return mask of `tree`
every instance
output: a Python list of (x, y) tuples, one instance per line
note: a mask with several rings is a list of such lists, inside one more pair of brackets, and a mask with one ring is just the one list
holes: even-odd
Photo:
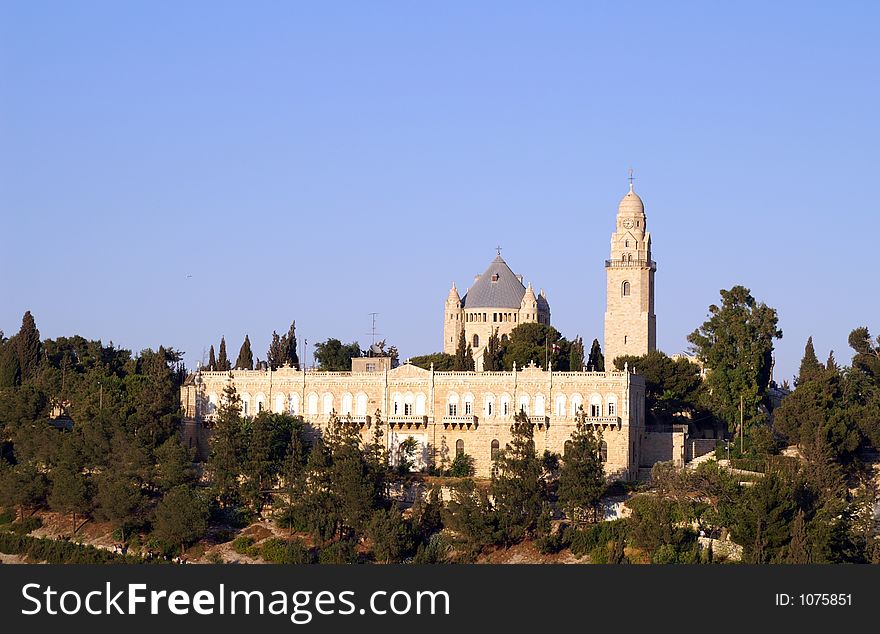
[(183, 445), (178, 436), (171, 436), (154, 452), (155, 458), (155, 467), (154, 480), (157, 487), (164, 492), (183, 484), (191, 484), (195, 480), (196, 474), (193, 464), (194, 458), (194, 452)]
[(498, 542), (498, 515), (492, 505), (486, 491), (477, 487), (472, 479), (464, 479), (450, 486), (450, 500), (442, 512), (445, 527), (449, 528), (459, 539), (471, 557), (475, 557), (486, 547)]
[(738, 426), (741, 402), (747, 420), (753, 416), (764, 397), (769, 385), (772, 362), (773, 340), (782, 338), (782, 332), (778, 327), (776, 310), (754, 300), (748, 288), (736, 286), (728, 290), (721, 290), (722, 306), (710, 305), (710, 318), (687, 337), (695, 353), (710, 371), (706, 379), (709, 408), (731, 427)]
[(546, 369), (548, 362), (554, 370), (568, 370), (569, 354), (569, 344), (553, 326), (531, 322), (520, 324), (511, 331), (509, 341), (504, 351), (503, 361), (505, 370), (511, 370), (514, 364), (521, 368), (532, 362)]
[(13, 338), (15, 349), (23, 380), (29, 380), (35, 376), (40, 362), (41, 345), (40, 334), (36, 327), (35, 320), (29, 310), (23, 316), (21, 327), (17, 335)]
[(463, 327), (460, 332), (457, 344), (454, 363), (453, 364), (453, 371), (474, 371), (474, 366), (473, 353), (471, 347), (467, 342), (465, 333)]
[(373, 542), (373, 553), (376, 560), (387, 564), (400, 561), (413, 550), (413, 540), (412, 529), (408, 522), (403, 519), (400, 512), (395, 508), (385, 510), (381, 509), (374, 511), (367, 527), (367, 534)]
[(361, 349), (358, 342), (352, 342), (344, 345), (339, 339), (330, 338), (323, 342), (316, 343), (315, 346), (314, 358), (318, 363), (321, 370), (331, 372), (346, 371), (350, 371), (351, 367), (351, 359), (362, 355)]
[(730, 530), (734, 541), (744, 546), (744, 560), (748, 563), (769, 563), (780, 560), (784, 554), (783, 550), (791, 538), (791, 525), (797, 510), (796, 493), (791, 482), (779, 474), (771, 472), (746, 490), (742, 498), (737, 502), (734, 512), (734, 518)]
[(864, 327), (860, 327), (853, 330), (848, 337), (848, 342), (850, 346), (854, 351), (852, 363), (853, 368), (873, 377), (880, 377), (880, 337), (878, 337), (875, 344), (872, 340), (868, 328)]
[(231, 368), (230, 363), (228, 359), (226, 347), (225, 337), (221, 337), (217, 362), (217, 371), (229, 371)]
[(21, 368), (13, 342), (7, 342), (0, 345), (0, 389), (15, 387), (21, 384)]
[(274, 370), (283, 365), (286, 361), (283, 346), (282, 339), (275, 330), (273, 331), (270, 346), (267, 352), (267, 362), (270, 368)]
[(251, 349), (251, 345), (247, 334), (241, 347), (235, 366), (236, 369), (250, 370), (254, 370), (254, 364), (253, 355)]
[(677, 417), (685, 416), (691, 421), (695, 419), (708, 420), (710, 416), (697, 416), (703, 391), (703, 383), (699, 366), (684, 358), (673, 360), (661, 351), (652, 351), (640, 356), (622, 355), (613, 360), (615, 367), (619, 372), (628, 366), (630, 371), (635, 371), (644, 378), (646, 387), (645, 403), (647, 413), (653, 424), (672, 424)]
[(791, 539), (787, 549), (788, 553), (786, 559), (786, 563), (797, 564), (806, 564), (811, 563), (809, 548), (805, 527), (805, 519), (804, 512), (801, 508), (795, 517), (791, 530)]
[(436, 371), (451, 371), (455, 364), (456, 356), (445, 353), (438, 352), (430, 354), (412, 357), (409, 358), (409, 363), (415, 366), (428, 370), (432, 367)]
[(217, 367), (217, 362), (214, 347), (212, 343), (209, 350), (208, 367), (209, 370), (214, 371)]
[(24, 520), (25, 510), (36, 506), (45, 500), (47, 491), (47, 483), (45, 475), (31, 462), (20, 462), (13, 467), (0, 458), (0, 502), (4, 507), (11, 508), (17, 507), (20, 521)]
[(582, 338), (577, 335), (571, 343), (569, 357), (569, 371), (576, 372), (584, 371), (584, 353), (585, 352)]
[(605, 371), (605, 361), (598, 339), (594, 339), (591, 347), (587, 364), (587, 371), (601, 372)]
[(282, 338), (282, 366), (285, 362), (291, 367), (299, 367), (299, 360), (297, 352), (297, 343), (295, 321), (293, 321), (287, 333)]
[(240, 398), (233, 385), (229, 384), (225, 389), (218, 409), (211, 441), (211, 452), (206, 468), (211, 476), (215, 496), (223, 506), (230, 506), (238, 501), (240, 494), (239, 474), (244, 450)]
[(125, 541), (125, 534), (128, 529), (141, 523), (146, 501), (141, 488), (141, 483), (124, 469), (115, 466), (99, 474), (97, 478), (97, 492), (96, 496), (97, 506), (96, 514), (101, 518), (109, 521), (122, 532), (122, 540)]
[(558, 487), (558, 496), (559, 504), (573, 522), (581, 521), (588, 512), (595, 521), (597, 507), (606, 488), (604, 471), (599, 448), (599, 441), (592, 427), (587, 421), (586, 413), (582, 410), (577, 413), (576, 427), (570, 441), (566, 443), (566, 449), (559, 474)]
[(178, 547), (182, 555), (187, 545), (203, 535), (207, 529), (208, 511), (208, 506), (205, 500), (191, 487), (184, 485), (179, 485), (166, 493), (156, 508), (154, 523), (156, 536), (168, 546)]
[(503, 369), (502, 352), (500, 340), (498, 336), (497, 327), (489, 338), (483, 353), (483, 371), (497, 371)]
[(810, 335), (807, 341), (803, 358), (801, 362), (798, 376), (795, 382), (796, 387), (814, 378), (820, 377), (824, 372), (825, 368), (820, 364), (816, 356), (812, 338)]
[(507, 544), (513, 544), (534, 533), (547, 495), (541, 476), (543, 471), (540, 459), (536, 456), (532, 424), (525, 412), (521, 410), (515, 416), (510, 429), (511, 439), (494, 464), (491, 489), (498, 515), (499, 527)]
[(52, 484), (48, 500), (51, 508), (60, 513), (69, 513), (71, 517), (71, 535), (77, 531), (77, 524), (76, 519), (78, 513), (86, 515), (90, 499), (85, 477), (70, 464), (64, 464), (53, 469), (51, 478)]

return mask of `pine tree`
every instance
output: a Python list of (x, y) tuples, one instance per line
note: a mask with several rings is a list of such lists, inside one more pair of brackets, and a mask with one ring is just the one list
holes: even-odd
[(800, 385), (812, 379), (820, 377), (823, 373), (823, 367), (819, 362), (816, 356), (812, 338), (811, 335), (807, 341), (803, 358), (800, 365), (799, 374), (796, 382), (796, 386)]
[(241, 347), (235, 366), (236, 369), (250, 370), (254, 370), (254, 361), (248, 334), (245, 339)]
[(167, 545), (179, 547), (182, 556), (186, 545), (202, 536), (206, 532), (209, 513), (208, 505), (191, 486), (181, 485), (167, 492), (156, 508), (154, 523), (156, 536)]
[(211, 476), (216, 497), (223, 506), (229, 506), (238, 501), (240, 493), (239, 477), (244, 450), (241, 411), (241, 401), (234, 386), (230, 384), (225, 389), (218, 409), (211, 441), (211, 454), (206, 466)]
[(834, 357), (833, 349), (831, 350), (825, 365), (827, 371), (832, 372), (830, 371), (836, 372), (840, 369)]
[(41, 343), (40, 334), (36, 327), (35, 321), (30, 311), (28, 311), (23, 315), (22, 324), (18, 334), (14, 338), (16, 354), (20, 368), (22, 380), (27, 380), (33, 377), (36, 373), (40, 360)]
[(788, 554), (786, 558), (786, 563), (797, 564), (806, 564), (811, 563), (810, 558), (809, 546), (807, 540), (804, 512), (801, 508), (798, 512), (792, 524), (791, 533), (791, 540), (788, 547)]
[(587, 370), (593, 372), (605, 372), (605, 361), (598, 339), (593, 340), (587, 363)]
[(512, 438), (494, 464), (491, 488), (498, 517), (499, 526), (505, 542), (509, 544), (515, 543), (534, 533), (547, 496), (542, 479), (542, 465), (536, 454), (533, 436), (533, 427), (526, 412), (520, 410), (515, 416), (510, 429)]
[(497, 371), (503, 369), (503, 363), (501, 357), (501, 346), (497, 328), (490, 337), (484, 350), (483, 357), (483, 371)]
[(604, 470), (600, 454), (599, 441), (592, 427), (587, 421), (586, 413), (582, 410), (577, 413), (576, 428), (570, 440), (567, 444), (559, 475), (558, 492), (559, 505), (574, 523), (580, 522), (588, 513), (595, 520), (597, 507), (606, 487)]
[(217, 371), (229, 371), (231, 368), (230, 363), (228, 359), (226, 347), (225, 337), (221, 337), (217, 362)]
[(208, 367), (210, 371), (214, 371), (217, 367), (217, 361), (215, 357), (215, 352), (214, 347), (212, 344), (210, 347), (208, 363)]
[(576, 338), (570, 343), (569, 371), (576, 372), (582, 371), (584, 367), (584, 347), (582, 338), (580, 336), (576, 336)]

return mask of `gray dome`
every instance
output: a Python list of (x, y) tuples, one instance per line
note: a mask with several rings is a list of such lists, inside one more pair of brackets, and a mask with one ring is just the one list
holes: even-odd
[(508, 308), (519, 309), (526, 290), (522, 283), (499, 255), (495, 258), (487, 269), (475, 282), (462, 299), (462, 307), (467, 308)]

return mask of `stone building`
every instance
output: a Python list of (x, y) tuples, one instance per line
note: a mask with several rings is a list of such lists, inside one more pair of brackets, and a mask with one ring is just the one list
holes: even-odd
[[(420, 446), (416, 467), (448, 467), (457, 454), (466, 453), (474, 459), (477, 476), (490, 476), (493, 456), (510, 440), (510, 427), (517, 410), (525, 411), (534, 425), (536, 450), (563, 453), (575, 427), (575, 417), (581, 407), (601, 437), (608, 477), (631, 479), (637, 477), (644, 429), (644, 382), (641, 376), (626, 372), (550, 372), (533, 365), (508, 372), (438, 372), (406, 364), (377, 372), (322, 372), (286, 367), (275, 370), (234, 370), (230, 372), (196, 372), (180, 391), (185, 417), (188, 421), (211, 422), (226, 386), (232, 383), (241, 399), (242, 415), (253, 416), (264, 410), (300, 415), (320, 432), (334, 414), (360, 425), (365, 440), (372, 437), (372, 426), (378, 414), (382, 421), (393, 463), (399, 443), (411, 435)], [(194, 429), (187, 442), (192, 446), (204, 445), (204, 438)], [(197, 447), (204, 455), (205, 446)]]
[(448, 354), (455, 354), (461, 331), (464, 330), (466, 342), (471, 345), (477, 372), (483, 369), (483, 352), (491, 335), (496, 332), (502, 341), (506, 341), (514, 328), (523, 323), (533, 323), (550, 324), (550, 307), (543, 289), (536, 295), (531, 285), (524, 286), (522, 275), (516, 275), (502, 258), (500, 252), (482, 275), (477, 275), (472, 285), (461, 298), (454, 281), (448, 295), (444, 309), (444, 334), (443, 351)]
[(651, 256), (651, 237), (647, 229), (644, 205), (640, 197), (635, 193), (631, 182), (629, 191), (620, 202), (616, 222), (616, 229), (611, 238), (611, 258), (605, 261), (607, 281), (604, 346), (604, 354), (607, 364), (613, 367), (614, 358), (624, 355), (640, 356), (656, 349), (656, 317), (654, 311), (654, 279), (656, 265)]
[(533, 365), (508, 372), (482, 372), (482, 352), (492, 332), (504, 340), (520, 323), (550, 323), (550, 308), (543, 290), (537, 294), (498, 255), (462, 297), (453, 283), (444, 307), (444, 351), (453, 354), (462, 329), (473, 349), (476, 365), (475, 372), (452, 372), (427, 370), (408, 364), (397, 367), (371, 359), (354, 359), (352, 372), (303, 371), (297, 368), (223, 372), (196, 372), (181, 389), (184, 440), (207, 457), (205, 422), (212, 420), (227, 385), (233, 385), (242, 399), (243, 416), (253, 416), (264, 410), (302, 416), (319, 434), (334, 414), (360, 426), (365, 439), (372, 437), (372, 427), (379, 418), (383, 421), (385, 438), (393, 463), (400, 443), (409, 436), (418, 442), (417, 468), (448, 466), (459, 453), (473, 457), (477, 476), (490, 476), (494, 457), (510, 439), (510, 427), (516, 411), (525, 411), (533, 424), (537, 452), (547, 450), (563, 455), (581, 407), (599, 434), (608, 477), (631, 480), (641, 476), (658, 460), (671, 460), (680, 465), (686, 460), (686, 429), (654, 430), (645, 429), (645, 386), (643, 378), (629, 371), (611, 371), (614, 357), (624, 354), (640, 355), (656, 348), (653, 281), (656, 266), (651, 257), (651, 245), (643, 204), (631, 187), (619, 204), (616, 230), (612, 236), (611, 259), (605, 262), (608, 279), (605, 342), (606, 372), (556, 372)]

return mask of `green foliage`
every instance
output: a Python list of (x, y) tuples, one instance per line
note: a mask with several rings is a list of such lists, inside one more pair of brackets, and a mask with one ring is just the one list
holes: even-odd
[(43, 522), (39, 517), (31, 516), (21, 521), (13, 523), (10, 528), (15, 533), (21, 535), (26, 535), (43, 526)]
[(164, 492), (182, 484), (189, 484), (193, 482), (196, 476), (194, 465), (194, 452), (183, 445), (177, 435), (168, 438), (154, 453), (155, 464), (154, 482), (159, 489)]
[(815, 353), (812, 337), (810, 336), (807, 341), (803, 358), (800, 365), (798, 377), (795, 382), (796, 387), (810, 380), (820, 377), (824, 374), (825, 368), (818, 360)]
[(267, 353), (267, 361), (270, 368), (274, 370), (287, 364), (291, 367), (298, 366), (299, 362), (296, 347), (295, 320), (291, 325), (288, 332), (280, 336), (274, 330), (269, 349)]
[(31, 462), (17, 464), (12, 466), (0, 460), (0, 504), (8, 508), (17, 508), (20, 516), (23, 520), (25, 510), (33, 508), (45, 501), (48, 490), (48, 483), (44, 474)]
[(578, 414), (576, 428), (566, 448), (559, 474), (557, 494), (560, 506), (572, 521), (576, 523), (588, 518), (596, 520), (596, 511), (602, 496), (606, 489), (604, 470), (599, 451), (599, 441), (591, 425), (587, 421), (586, 413), (581, 410)]
[(213, 426), (214, 428), (211, 438), (211, 452), (206, 468), (211, 477), (215, 496), (222, 506), (234, 505), (240, 498), (239, 472), (246, 447), (243, 422), (241, 416), (241, 400), (233, 385), (229, 383), (224, 390)]
[(434, 371), (449, 371), (453, 370), (456, 357), (447, 353), (437, 352), (431, 354), (412, 357), (409, 358), (409, 362), (413, 365), (427, 370), (431, 369), (432, 363)]
[(409, 522), (403, 519), (399, 510), (395, 508), (374, 510), (366, 529), (367, 536), (373, 541), (373, 555), (376, 561), (384, 563), (394, 563), (399, 562), (412, 553), (414, 546), (413, 532)]
[[(578, 557), (588, 554), (598, 548), (603, 549), (606, 554), (604, 558), (607, 562), (607, 546), (614, 541), (624, 541), (627, 529), (627, 519), (620, 519), (599, 523), (582, 528), (568, 528), (565, 539), (569, 542), (572, 554)], [(598, 562), (593, 563), (606, 563)]]
[(220, 341), (218, 356), (216, 370), (221, 371), (227, 371), (231, 370), (231, 365), (227, 353), (225, 337), (221, 337), (221, 343)]
[(9, 533), (0, 533), (0, 552), (7, 554), (25, 555), (29, 561), (53, 564), (96, 564), (119, 563), (143, 563), (142, 559), (137, 556), (116, 554), (108, 550), (61, 540), (46, 538), (37, 538), (27, 535), (20, 535)]
[(880, 336), (877, 337), (876, 342), (872, 341), (868, 328), (864, 327), (860, 327), (853, 330), (848, 337), (848, 342), (854, 353), (852, 361), (852, 368), (872, 377), (876, 379), (880, 378)]
[(154, 522), (154, 535), (168, 547), (179, 547), (181, 554), (186, 546), (201, 537), (205, 532), (209, 515), (208, 505), (205, 499), (192, 488), (184, 485), (179, 485), (166, 493), (156, 508)]
[(255, 556), (259, 555), (260, 549), (254, 547), (255, 539), (250, 536), (242, 535), (235, 538), (232, 542), (232, 547), (235, 552), (242, 555), (251, 556)]
[(0, 389), (15, 387), (21, 384), (21, 366), (18, 359), (14, 343), (7, 342), (0, 344)]
[(594, 339), (592, 343), (587, 364), (587, 370), (597, 372), (605, 372), (605, 360), (598, 339)]
[(483, 353), (483, 371), (497, 371), (503, 369), (503, 353), (500, 340), (498, 334), (498, 329), (496, 328), (489, 338)]
[(511, 331), (509, 340), (503, 351), (503, 364), (505, 370), (512, 370), (514, 362), (518, 368), (522, 368), (533, 362), (544, 369), (548, 362), (554, 370), (567, 371), (569, 366), (570, 345), (555, 328), (549, 325), (531, 322), (520, 324)]
[(322, 548), (319, 554), (319, 563), (324, 564), (357, 564), (359, 560), (354, 541), (345, 539), (334, 542)]
[(278, 538), (269, 538), (262, 543), (260, 550), (262, 556), (265, 561), (276, 564), (310, 564), (315, 563), (316, 559), (315, 555), (305, 544), (302, 540), (297, 539), (285, 540)]
[(728, 290), (721, 290), (722, 306), (710, 305), (710, 318), (687, 337), (698, 357), (710, 371), (706, 378), (706, 401), (713, 412), (731, 427), (738, 425), (741, 399), (744, 404), (745, 421), (753, 417), (769, 386), (772, 362), (773, 340), (782, 338), (782, 331), (777, 328), (778, 319), (775, 309), (754, 300), (748, 288), (736, 286)]
[(676, 505), (672, 501), (652, 495), (640, 495), (627, 500), (626, 505), (633, 510), (628, 522), (628, 536), (634, 545), (653, 555), (661, 546), (669, 545), (677, 552), (689, 551), (693, 545), (696, 536), (691, 529), (682, 527), (685, 519)]
[(254, 361), (248, 334), (246, 335), (243, 343), (240, 349), (238, 357), (235, 364), (235, 369), (248, 370), (254, 370)]
[(730, 527), (731, 534), (734, 540), (744, 547), (744, 560), (748, 563), (768, 563), (781, 561), (785, 548), (791, 537), (791, 523), (797, 512), (795, 488), (789, 480), (772, 472), (747, 489), (735, 509), (733, 522)]
[(571, 342), (569, 354), (569, 371), (576, 372), (584, 371), (584, 353), (585, 353), (583, 341), (580, 336), (576, 336), (574, 340)]
[(37, 373), (40, 362), (42, 346), (39, 332), (36, 327), (35, 320), (29, 310), (24, 314), (19, 332), (9, 340), (8, 344), (14, 346), (21, 374), (22, 381), (27, 381), (33, 378)]
[(700, 411), (700, 403), (704, 393), (699, 366), (686, 359), (673, 360), (661, 351), (652, 351), (639, 357), (626, 355), (618, 357), (614, 362), (616, 370), (623, 370), (626, 365), (644, 378), (646, 386), (645, 404), (650, 424), (669, 424), (680, 421), (680, 417), (684, 416), (691, 420), (709, 418), (706, 414)]
[(415, 465), (415, 457), (419, 447), (419, 442), (411, 436), (407, 436), (398, 446), (397, 459), (397, 472), (402, 475), (410, 473)]
[(473, 371), (475, 367), (472, 350), (470, 345), (466, 340), (465, 331), (463, 327), (459, 332), (459, 336), (454, 357), (452, 371)]
[(485, 490), (479, 489), (472, 479), (464, 479), (451, 485), (450, 500), (443, 512), (444, 525), (454, 533), (458, 543), (464, 550), (468, 557), (474, 558), (485, 548), (499, 541), (498, 524), (498, 517)]
[(543, 471), (541, 461), (536, 455), (533, 437), (533, 427), (527, 415), (521, 410), (515, 417), (510, 429), (511, 439), (494, 464), (491, 491), (494, 498), (498, 517), (499, 526), (505, 543), (512, 544), (534, 534), (544, 503), (547, 499), (547, 492), (542, 477)]
[(462, 453), (457, 455), (451, 464), (448, 473), (449, 476), (454, 477), (472, 477), (475, 472), (473, 457), (466, 453)]
[(339, 339), (329, 338), (326, 341), (315, 344), (314, 358), (318, 363), (320, 369), (324, 371), (332, 371), (334, 372), (351, 370), (351, 359), (362, 356), (362, 351), (357, 341), (346, 344), (343, 344)]
[(208, 369), (212, 371), (217, 370), (217, 362), (214, 348), (213, 343), (210, 347), (208, 362)]

